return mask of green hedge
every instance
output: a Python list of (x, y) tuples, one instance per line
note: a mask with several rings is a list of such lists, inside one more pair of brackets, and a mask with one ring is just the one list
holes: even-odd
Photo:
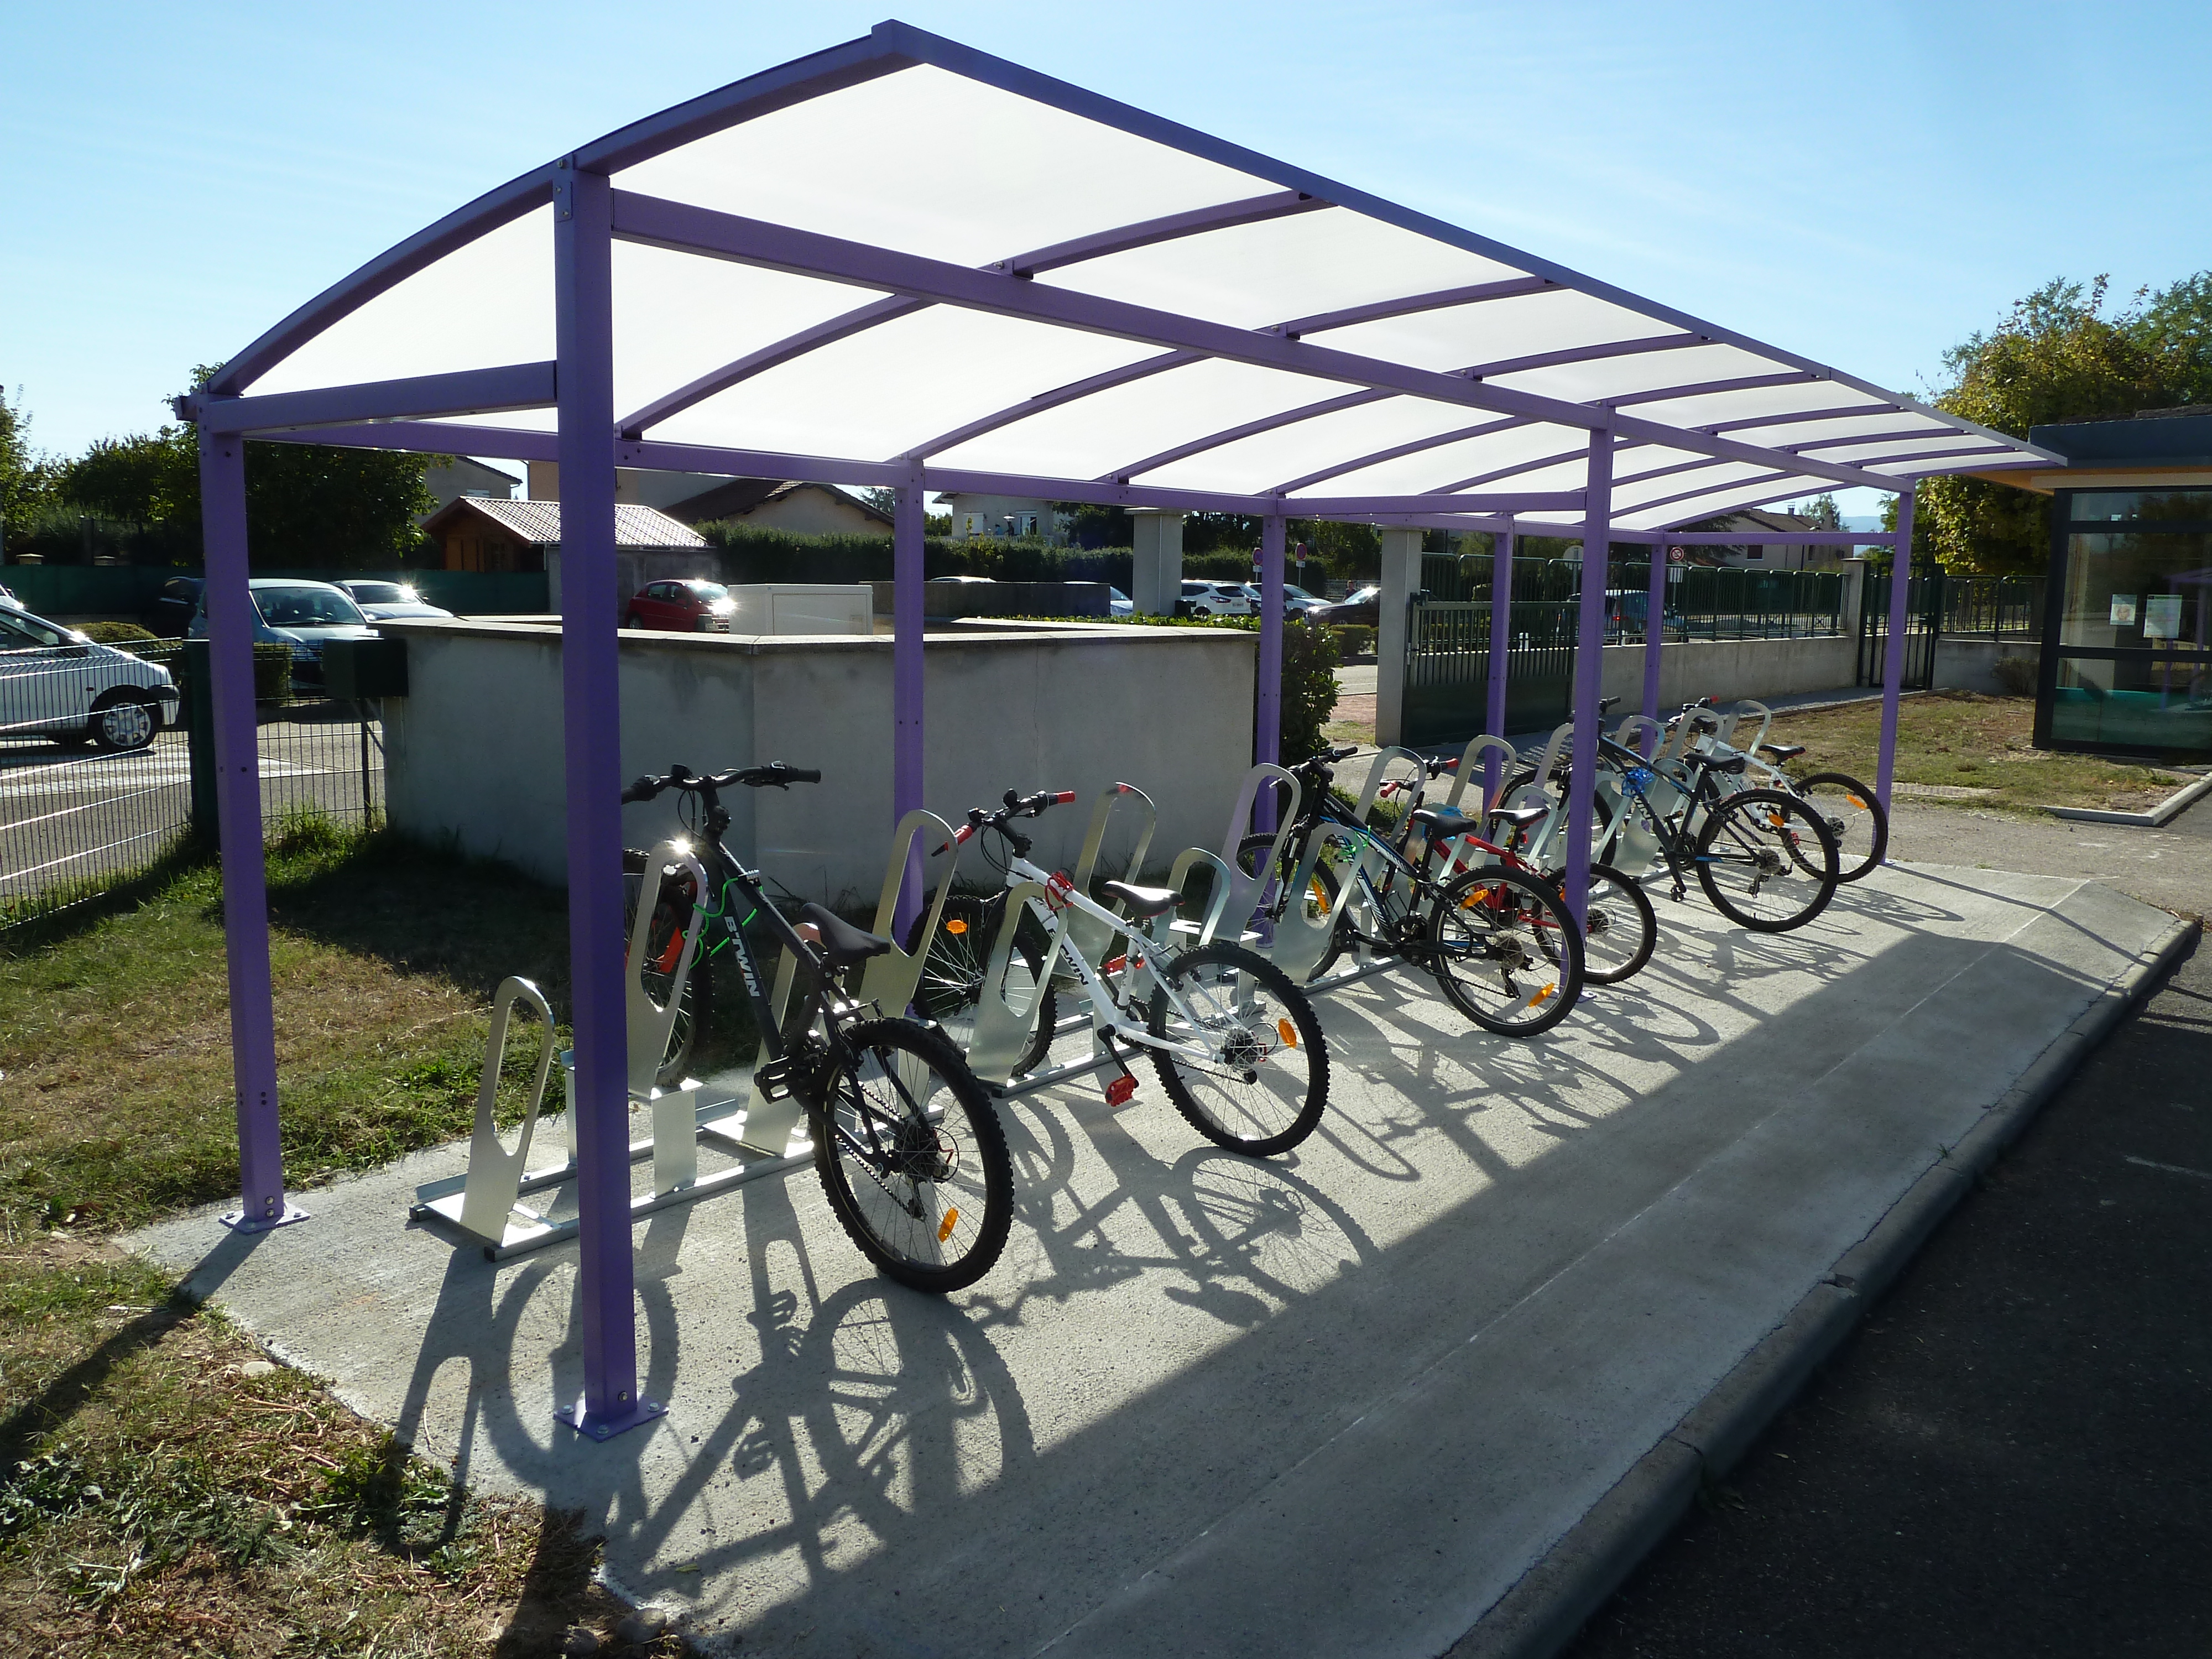
[[(258, 642), (253, 646), (255, 696), (259, 702), (289, 702), (295, 695), (291, 679), (292, 655), (289, 646)], [(186, 652), (184, 640), (149, 640), (143, 641), (122, 641), (117, 646), (142, 659), (166, 667), (188, 699), (191, 695), (190, 665), (198, 654)]]
[[(886, 581), (893, 579), (893, 549), (890, 538), (862, 535), (804, 535), (731, 521), (701, 523), (697, 530), (720, 554), (721, 580), (728, 583)], [(1103, 581), (1128, 592), (1132, 579), (1132, 553), (1127, 549), (1083, 550), (1048, 545), (1041, 542), (973, 538), (963, 542), (932, 536), (924, 544), (924, 576), (975, 575), (1011, 581)]]

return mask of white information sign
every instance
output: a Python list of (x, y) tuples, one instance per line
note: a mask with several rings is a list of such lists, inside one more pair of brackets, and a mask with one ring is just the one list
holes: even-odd
[(2133, 627), (2136, 622), (2136, 599), (2134, 594), (2112, 594), (2110, 602), (2110, 624), (2116, 627)]
[(2180, 637), (2182, 595), (2175, 593), (2148, 595), (2145, 600), (2143, 623), (2143, 633), (2146, 640), (2173, 640)]

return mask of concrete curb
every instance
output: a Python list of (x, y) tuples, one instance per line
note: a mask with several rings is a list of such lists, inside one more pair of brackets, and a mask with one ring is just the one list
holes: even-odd
[(1974, 1127), (1925, 1172), (1798, 1305), (1449, 1649), (1445, 1659), (1553, 1659), (1676, 1525), (1701, 1491), (1736, 1463), (1898, 1276), (1978, 1177), (1992, 1165), (2120, 1020), (2148, 996), (2200, 929), (2196, 922), (2179, 920), (2058, 1036)]
[(2209, 773), (2194, 782), (2187, 785), (2148, 811), (2134, 812), (2051, 806), (2041, 809), (2051, 816), (2064, 820), (2152, 828), (2161, 827), (2195, 802), (2212, 793), (2212, 773)]

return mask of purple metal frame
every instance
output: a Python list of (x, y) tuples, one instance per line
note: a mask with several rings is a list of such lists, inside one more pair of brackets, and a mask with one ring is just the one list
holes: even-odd
[(1898, 495), (1889, 612), (1884, 653), (1883, 710), (1875, 789), (1885, 814), (1890, 811), (1904, 659), (1916, 490), (1909, 488)]
[(562, 510), (562, 671), (579, 1245), (579, 1299), (584, 1382), (580, 1400), (560, 1407), (562, 1420), (598, 1441), (655, 1419), (663, 1408), (639, 1395), (635, 1324), (623, 935), (620, 734), (613, 427), (611, 188), (605, 176), (568, 168), (556, 189), (555, 260)]
[[(1490, 655), (1485, 732), (1494, 736), (1505, 737), (1509, 659), (1511, 637), (1510, 617), (1515, 532), (1510, 520), (1504, 529), (1493, 533)], [(1503, 780), (1503, 757), (1492, 750), (1486, 757), (1485, 799), (1494, 800)]]
[(1656, 718), (1660, 692), (1665, 628), (1665, 604), (1669, 568), (1669, 544), (1662, 538), (1652, 542), (1645, 626), (1645, 646), (1641, 713), (1648, 718)]
[(286, 1200), (281, 1147), (258, 763), (258, 736), (252, 658), (254, 620), (249, 589), (243, 438), (201, 433), (200, 442), (209, 647), (215, 728), (218, 818), (241, 1185), (241, 1207), (222, 1219), (237, 1231), (257, 1232), (306, 1218)]
[[(1278, 514), (1262, 518), (1260, 550), (1261, 606), (1255, 711), (1254, 762), (1272, 764), (1280, 761), (1281, 672), (1284, 641), (1285, 520)], [(1276, 793), (1271, 789), (1260, 791), (1253, 827), (1262, 833), (1276, 828)]]
[[(894, 511), (893, 776), (892, 824), (926, 805), (925, 697), (925, 605), (926, 492), (916, 477), (896, 489)], [(897, 937), (902, 939), (921, 906), (921, 842), (918, 837), (910, 850), (908, 878), (901, 890), (895, 921)]]
[(1602, 651), (1609, 555), (1609, 510), (1613, 450), (1612, 434), (1601, 429), (1591, 433), (1589, 465), (1572, 715), (1574, 728), (1570, 779), (1568, 835), (1563, 898), (1579, 927), (1586, 919), (1597, 739), (1601, 727), (1598, 707), (1602, 683)]

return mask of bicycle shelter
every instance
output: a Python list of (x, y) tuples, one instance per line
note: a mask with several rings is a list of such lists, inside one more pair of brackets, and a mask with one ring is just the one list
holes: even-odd
[[(638, 121), (495, 188), (367, 263), (236, 354), (177, 410), (199, 428), (222, 845), (262, 843), (248, 612), (244, 445), (250, 439), (559, 462), (563, 503), (562, 640), (583, 1396), (569, 1420), (598, 1437), (655, 1418), (636, 1384), (623, 953), (615, 482), (617, 465), (885, 486), (895, 490), (894, 817), (924, 809), (923, 524), (927, 493), (959, 489), (1261, 519), (1263, 578), (1253, 762), (1277, 763), (1285, 518), (1294, 515), (1383, 526), (1386, 558), (1418, 556), (1422, 530), (1492, 533), (1505, 592), (1516, 533), (1581, 534), (1587, 547), (1652, 540), (1655, 598), (1674, 526), (1844, 483), (1899, 493), (1896, 533), (1827, 532), (1826, 540), (1893, 544), (1900, 577), (1909, 568), (1913, 481), (1931, 474), (2048, 467), (2050, 453), (1483, 236), (897, 21)], [(264, 871), (256, 857), (222, 865), (245, 1231), (299, 1219), (283, 1184)], [(1568, 867), (1576, 910), (1587, 859), (1605, 582), (1581, 593)], [(1901, 653), (1890, 654), (1878, 793), (1887, 803)], [(1660, 629), (1649, 629), (1644, 714), (1656, 714)], [(1492, 648), (1492, 730), (1502, 726), (1504, 640)], [(1406, 618), (1384, 614), (1382, 649), (1402, 648)], [(1894, 634), (1908, 584), (1892, 582)]]

